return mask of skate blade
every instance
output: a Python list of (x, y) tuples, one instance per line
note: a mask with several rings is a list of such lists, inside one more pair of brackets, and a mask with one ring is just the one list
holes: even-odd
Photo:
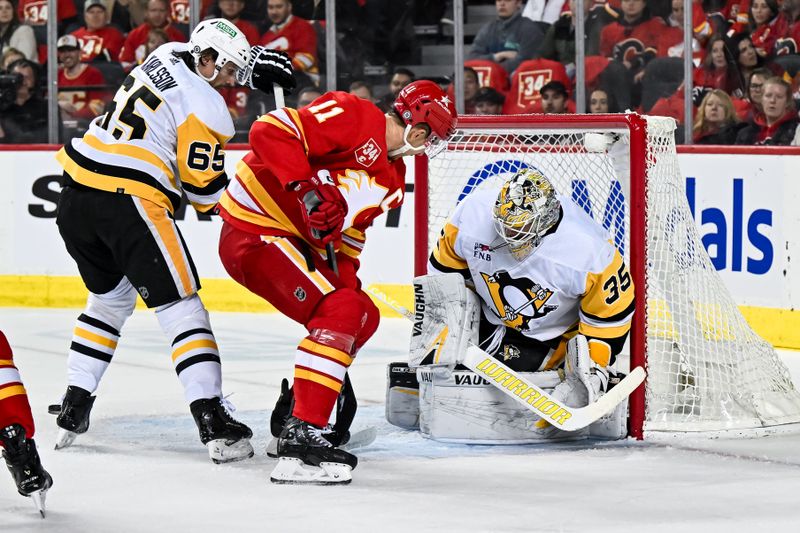
[(45, 509), (46, 494), (47, 490), (42, 490), (34, 492), (29, 495), (31, 498), (36, 508), (41, 515), (42, 519), (46, 518), (46, 507)]
[(206, 445), (211, 459), (215, 464), (219, 464), (239, 461), (250, 458), (254, 456), (254, 450), (251, 445), (249, 439), (242, 439), (231, 444), (227, 444), (226, 439), (217, 439), (208, 442)]
[(266, 450), (266, 455), (271, 458), (278, 458), (277, 452), (277, 448), (278, 440), (275, 436), (267, 443)]
[(350, 466), (342, 463), (322, 462), (319, 467), (305, 464), (301, 459), (286, 457), (281, 457), (271, 474), (270, 481), (277, 484), (303, 484), (330, 485), (349, 484), (352, 480), (352, 470)]
[(67, 447), (71, 445), (75, 440), (78, 434), (74, 432), (60, 428), (58, 434), (55, 446), (55, 450), (59, 450)]

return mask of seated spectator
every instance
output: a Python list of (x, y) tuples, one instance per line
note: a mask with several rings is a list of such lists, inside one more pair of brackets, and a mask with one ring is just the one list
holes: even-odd
[(480, 87), (490, 87), (504, 95), (508, 93), (510, 87), (508, 74), (503, 67), (493, 61), (485, 60), (469, 60), (464, 63), (466, 67), (471, 67), (477, 74)]
[(25, 55), (15, 48), (12, 47), (5, 50), (2, 54), (0, 61), (0, 70), (6, 71), (8, 66), (12, 63), (20, 59), (26, 59)]
[(258, 44), (260, 37), (260, 33), (257, 27), (253, 24), (241, 18), (243, 12), (245, 7), (245, 0), (218, 0), (217, 3), (221, 17), (226, 19), (234, 24), (243, 34), (251, 46)]
[(321, 96), (322, 96), (322, 92), (315, 87), (309, 86), (300, 90), (298, 94), (296, 108), (299, 109), (308, 105)]
[(800, 122), (791, 93), (791, 87), (787, 82), (778, 77), (772, 77), (765, 82), (762, 100), (763, 114), (757, 115), (743, 128), (737, 134), (735, 145), (790, 145), (794, 140), (797, 127)]
[(754, 69), (749, 77), (745, 100), (748, 102), (744, 117), (740, 114), (741, 119), (751, 121), (754, 115), (758, 115), (763, 113), (762, 108), (762, 102), (764, 86), (765, 82), (774, 75), (769, 69), (764, 68)]
[(601, 88), (599, 88), (592, 91), (589, 96), (587, 104), (588, 113), (619, 113), (620, 111), (612, 94)]
[(146, 7), (145, 3), (140, 0), (105, 0), (105, 4), (108, 12), (108, 18), (110, 25), (116, 28), (124, 35), (143, 22)]
[(475, 114), (482, 115), (498, 115), (502, 114), (502, 110), (505, 98), (501, 93), (490, 87), (481, 87), (477, 92), (474, 98), (475, 110)]
[[(48, 0), (19, 0), (17, 7), (17, 12), (20, 20), (33, 28), (38, 49), (38, 62), (43, 65), (47, 60), (47, 17), (48, 11), (47, 6)], [(57, 20), (59, 30), (77, 22), (77, 12), (75, 4), (72, 0), (57, 0)]]
[(659, 36), (665, 29), (665, 25), (662, 19), (656, 17), (652, 18), (644, 0), (621, 0), (621, 7), (622, 17), (618, 20), (609, 24), (602, 29), (600, 41), (600, 54), (618, 61), (624, 64), (634, 77), (634, 81), (639, 81), (644, 72), (644, 67), (651, 58), (656, 57)]
[(521, 0), (496, 0), (497, 19), (486, 24), (479, 30), (475, 37), (468, 59), (488, 59), (497, 62), (509, 73), (514, 71), (524, 60), (535, 58), (544, 34), (537, 24), (521, 15)]
[(0, 143), (9, 144), (47, 143), (47, 103), (39, 90), (38, 67), (36, 63), (26, 59), (21, 59), (9, 65), (9, 72), (20, 76), (20, 81), (16, 89), (15, 97), (12, 101), (2, 102), (2, 108), (0, 108)]
[[(58, 61), (60, 65), (58, 72), (58, 103), (61, 110), (62, 119), (75, 120), (81, 120), (88, 127), (88, 121), (101, 113), (105, 104), (103, 100), (105, 81), (100, 71), (80, 60), (82, 54), (78, 40), (74, 35), (68, 34), (59, 38), (57, 42)], [(63, 90), (69, 87), (81, 87), (78, 91)], [(96, 90), (87, 89), (86, 86), (97, 86)]]
[(185, 42), (186, 38), (183, 33), (178, 30), (172, 25), (169, 17), (167, 0), (148, 0), (145, 22), (130, 32), (126, 39), (119, 58), (124, 68), (129, 69), (140, 63), (145, 59), (146, 45), (150, 30), (155, 29), (163, 29), (169, 37), (170, 41)]
[(108, 12), (103, 0), (86, 0), (84, 4), (84, 16), (85, 26), (71, 33), (78, 38), (81, 51), (81, 61), (87, 63), (97, 59), (115, 62), (119, 61), (119, 57), (125, 38), (119, 30), (109, 24)]
[[(664, 19), (666, 26), (658, 38), (657, 57), (683, 57), (683, 32), (684, 0), (671, 0), (671, 14)], [(712, 27), (708, 21), (700, 0), (691, 0), (692, 6), (692, 23), (693, 29), (692, 48), (695, 64), (703, 60), (703, 47), (702, 43), (706, 43), (712, 34)]]
[(10, 48), (14, 48), (23, 54), (25, 58), (34, 61), (38, 61), (38, 55), (36, 39), (33, 29), (29, 25), (21, 24), (13, 4), (10, 0), (0, 0), (0, 53), (4, 53)]
[[(465, 66), (463, 75), (464, 81), (463, 93), (464, 95), (464, 114), (476, 114), (475, 107), (474, 98), (480, 86), (477, 73), (473, 68)], [(447, 89), (447, 94), (454, 102), (455, 100), (454, 83), (451, 83)]]
[(785, 19), (786, 27), (784, 33), (776, 40), (774, 52), (776, 56), (800, 54), (800, 0), (784, 0), (781, 5), (782, 14), (780, 15)]
[(757, 54), (761, 57), (766, 59), (774, 56), (775, 50), (775, 46), (777, 39), (784, 35), (788, 28), (788, 24), (785, 18), (780, 16), (779, 6), (777, 0), (753, 0), (750, 9), (750, 13), (752, 30), (750, 37)]
[(546, 114), (560, 114), (567, 113), (567, 107), (568, 93), (564, 84), (558, 81), (551, 81), (540, 88), (541, 98), (542, 112)]
[[(575, 23), (573, 15), (577, 6), (576, 0), (569, 0), (570, 11), (562, 13), (560, 17), (547, 31), (539, 52), (540, 57), (561, 62), (566, 66), (571, 78), (574, 78), (575, 66)], [(607, 24), (615, 20), (606, 9), (592, 9), (592, 2), (587, 0), (584, 4), (585, 20), (585, 56), (593, 56), (599, 54), (600, 35), (603, 27)]]
[(708, 44), (706, 55), (701, 66), (695, 69), (693, 75), (693, 97), (695, 105), (699, 105), (706, 93), (713, 89), (720, 89), (732, 96), (739, 98), (744, 95), (744, 85), (739, 69), (736, 64), (736, 60), (731, 50), (731, 46), (724, 37), (718, 35), (711, 38)]
[(290, 0), (268, 0), (267, 9), (267, 14), (272, 25), (261, 37), (260, 44), (272, 49), (285, 51), (291, 58), (295, 71), (306, 74), (313, 85), (318, 85), (320, 79), (318, 66), (317, 47), (317, 35), (312, 25), (306, 20), (292, 15), (292, 4)]
[(780, 69), (773, 64), (766, 61), (763, 57), (759, 56), (754, 47), (750, 37), (746, 35), (739, 35), (733, 40), (732, 51), (736, 58), (737, 65), (741, 78), (745, 80), (748, 79), (753, 71), (758, 68), (767, 67), (776, 75), (780, 74)]
[(739, 130), (745, 125), (740, 121), (736, 113), (733, 102), (728, 94), (719, 89), (713, 89), (706, 94), (698, 108), (693, 126), (693, 140), (694, 144), (715, 145), (729, 145), (734, 144)]
[(387, 112), (391, 109), (394, 102), (401, 89), (416, 79), (414, 74), (411, 70), (401, 67), (396, 67), (388, 85), (389, 90), (377, 103), (378, 106), (382, 111)]
[(370, 85), (365, 82), (360, 80), (356, 80), (350, 84), (349, 93), (358, 96), (358, 97), (369, 101), (373, 101), (372, 89)]
[(722, 14), (728, 25), (726, 36), (729, 38), (749, 33), (750, 20), (750, 0), (727, 0), (722, 10)]

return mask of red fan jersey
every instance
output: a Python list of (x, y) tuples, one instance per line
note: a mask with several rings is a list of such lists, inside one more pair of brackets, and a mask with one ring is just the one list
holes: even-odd
[(403, 201), (405, 168), (402, 160), (389, 161), (386, 143), (386, 117), (374, 104), (345, 92), (327, 92), (303, 109), (280, 108), (258, 119), (251, 128), (249, 140), (252, 149), (238, 165), (237, 172), (220, 201), (220, 214), (228, 222), (241, 230), (257, 234), (279, 236), (294, 235), (312, 243), (301, 209), (305, 209), (294, 192), (287, 190), (290, 183), (307, 180), (313, 175), (330, 176), (346, 200), (348, 208), (343, 228), (342, 242), (336, 244), (340, 251), (352, 257), (358, 256), (364, 246), (366, 230), (375, 218), (389, 209), (399, 206)]
[[(46, 26), (48, 17), (47, 0), (20, 0), (17, 8), (19, 20), (31, 26)], [(57, 18), (59, 22), (75, 17), (77, 14), (75, 3), (71, 0), (57, 0)], [(44, 65), (47, 61), (47, 44), (39, 42), (37, 47), (38, 57), (38, 62)]]
[(125, 39), (122, 33), (112, 26), (106, 26), (97, 30), (88, 30), (85, 26), (71, 33), (78, 38), (81, 51), (81, 62), (90, 62), (99, 56), (103, 57), (108, 61), (117, 62)]
[[(125, 64), (134, 65), (140, 63), (144, 60), (147, 40), (149, 32), (151, 28), (147, 23), (143, 23), (128, 34), (121, 52), (119, 56), (119, 61)], [(171, 42), (186, 42), (187, 40), (183, 33), (170, 24), (167, 24), (163, 29), (167, 34)]]
[(224, 100), (229, 111), (230, 111), (233, 118), (239, 118), (245, 116), (246, 112), (250, 89), (243, 87), (238, 86), (234, 87), (226, 87), (218, 89)]
[(665, 29), (665, 24), (661, 18), (656, 17), (630, 24), (623, 19), (611, 23), (602, 29), (600, 43), (600, 54), (606, 57), (611, 57), (623, 61), (627, 61), (637, 68), (643, 66), (656, 54), (659, 36)]
[(317, 44), (317, 35), (312, 25), (304, 19), (294, 16), (290, 16), (287, 21), (280, 27), (273, 25), (267, 32), (262, 35), (260, 43), (268, 48), (284, 51), (292, 58), (294, 68), (318, 77)]
[(104, 98), (110, 100), (110, 94), (100, 87), (96, 90), (83, 89), (76, 91), (66, 91), (62, 89), (70, 87), (101, 86), (105, 85), (105, 80), (101, 72), (93, 66), (84, 64), (80, 73), (73, 77), (68, 76), (62, 67), (58, 71), (59, 101), (69, 101), (76, 109), (75, 117), (89, 119), (93, 118), (101, 113), (105, 103)]
[[(170, 0), (170, 20), (177, 24), (183, 24), (188, 25), (190, 22), (190, 4), (189, 0)], [(208, 14), (208, 10), (213, 0), (201, 0), (201, 12), (200, 21)]]
[(787, 34), (789, 28), (789, 24), (784, 16), (778, 15), (766, 23), (759, 25), (751, 34), (751, 40), (759, 56), (767, 58), (774, 56), (776, 52), (776, 42)]

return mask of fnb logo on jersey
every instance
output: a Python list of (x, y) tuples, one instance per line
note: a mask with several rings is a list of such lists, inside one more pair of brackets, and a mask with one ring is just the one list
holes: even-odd
[(365, 167), (371, 166), (379, 157), (382, 152), (380, 147), (374, 139), (370, 138), (364, 145), (355, 150), (354, 154), (357, 162)]

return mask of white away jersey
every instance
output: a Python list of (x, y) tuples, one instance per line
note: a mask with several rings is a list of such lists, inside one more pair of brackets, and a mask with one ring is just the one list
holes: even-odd
[(491, 323), (516, 329), (526, 336), (543, 341), (557, 338), (578, 324), (579, 331), (586, 336), (610, 341), (625, 336), (629, 329), (634, 306), (632, 281), (620, 254), (610, 241), (607, 232), (567, 197), (559, 195), (563, 215), (554, 232), (544, 237), (539, 247), (521, 262), (514, 258), (493, 226), (492, 208), (500, 188), (475, 192), (463, 200), (445, 226), (430, 259), (430, 271), (459, 272), (471, 279), (482, 301), (484, 315)]
[(84, 137), (66, 144), (56, 157), (73, 180), (88, 187), (146, 198), (172, 212), (179, 204), (182, 190), (198, 211), (206, 211), (217, 203), (228, 181), (224, 171), (224, 145), (234, 134), (233, 123), (222, 96), (174, 54), (188, 49), (185, 43), (168, 43), (159, 47), (127, 77), (117, 92), (106, 114), (94, 119)]

